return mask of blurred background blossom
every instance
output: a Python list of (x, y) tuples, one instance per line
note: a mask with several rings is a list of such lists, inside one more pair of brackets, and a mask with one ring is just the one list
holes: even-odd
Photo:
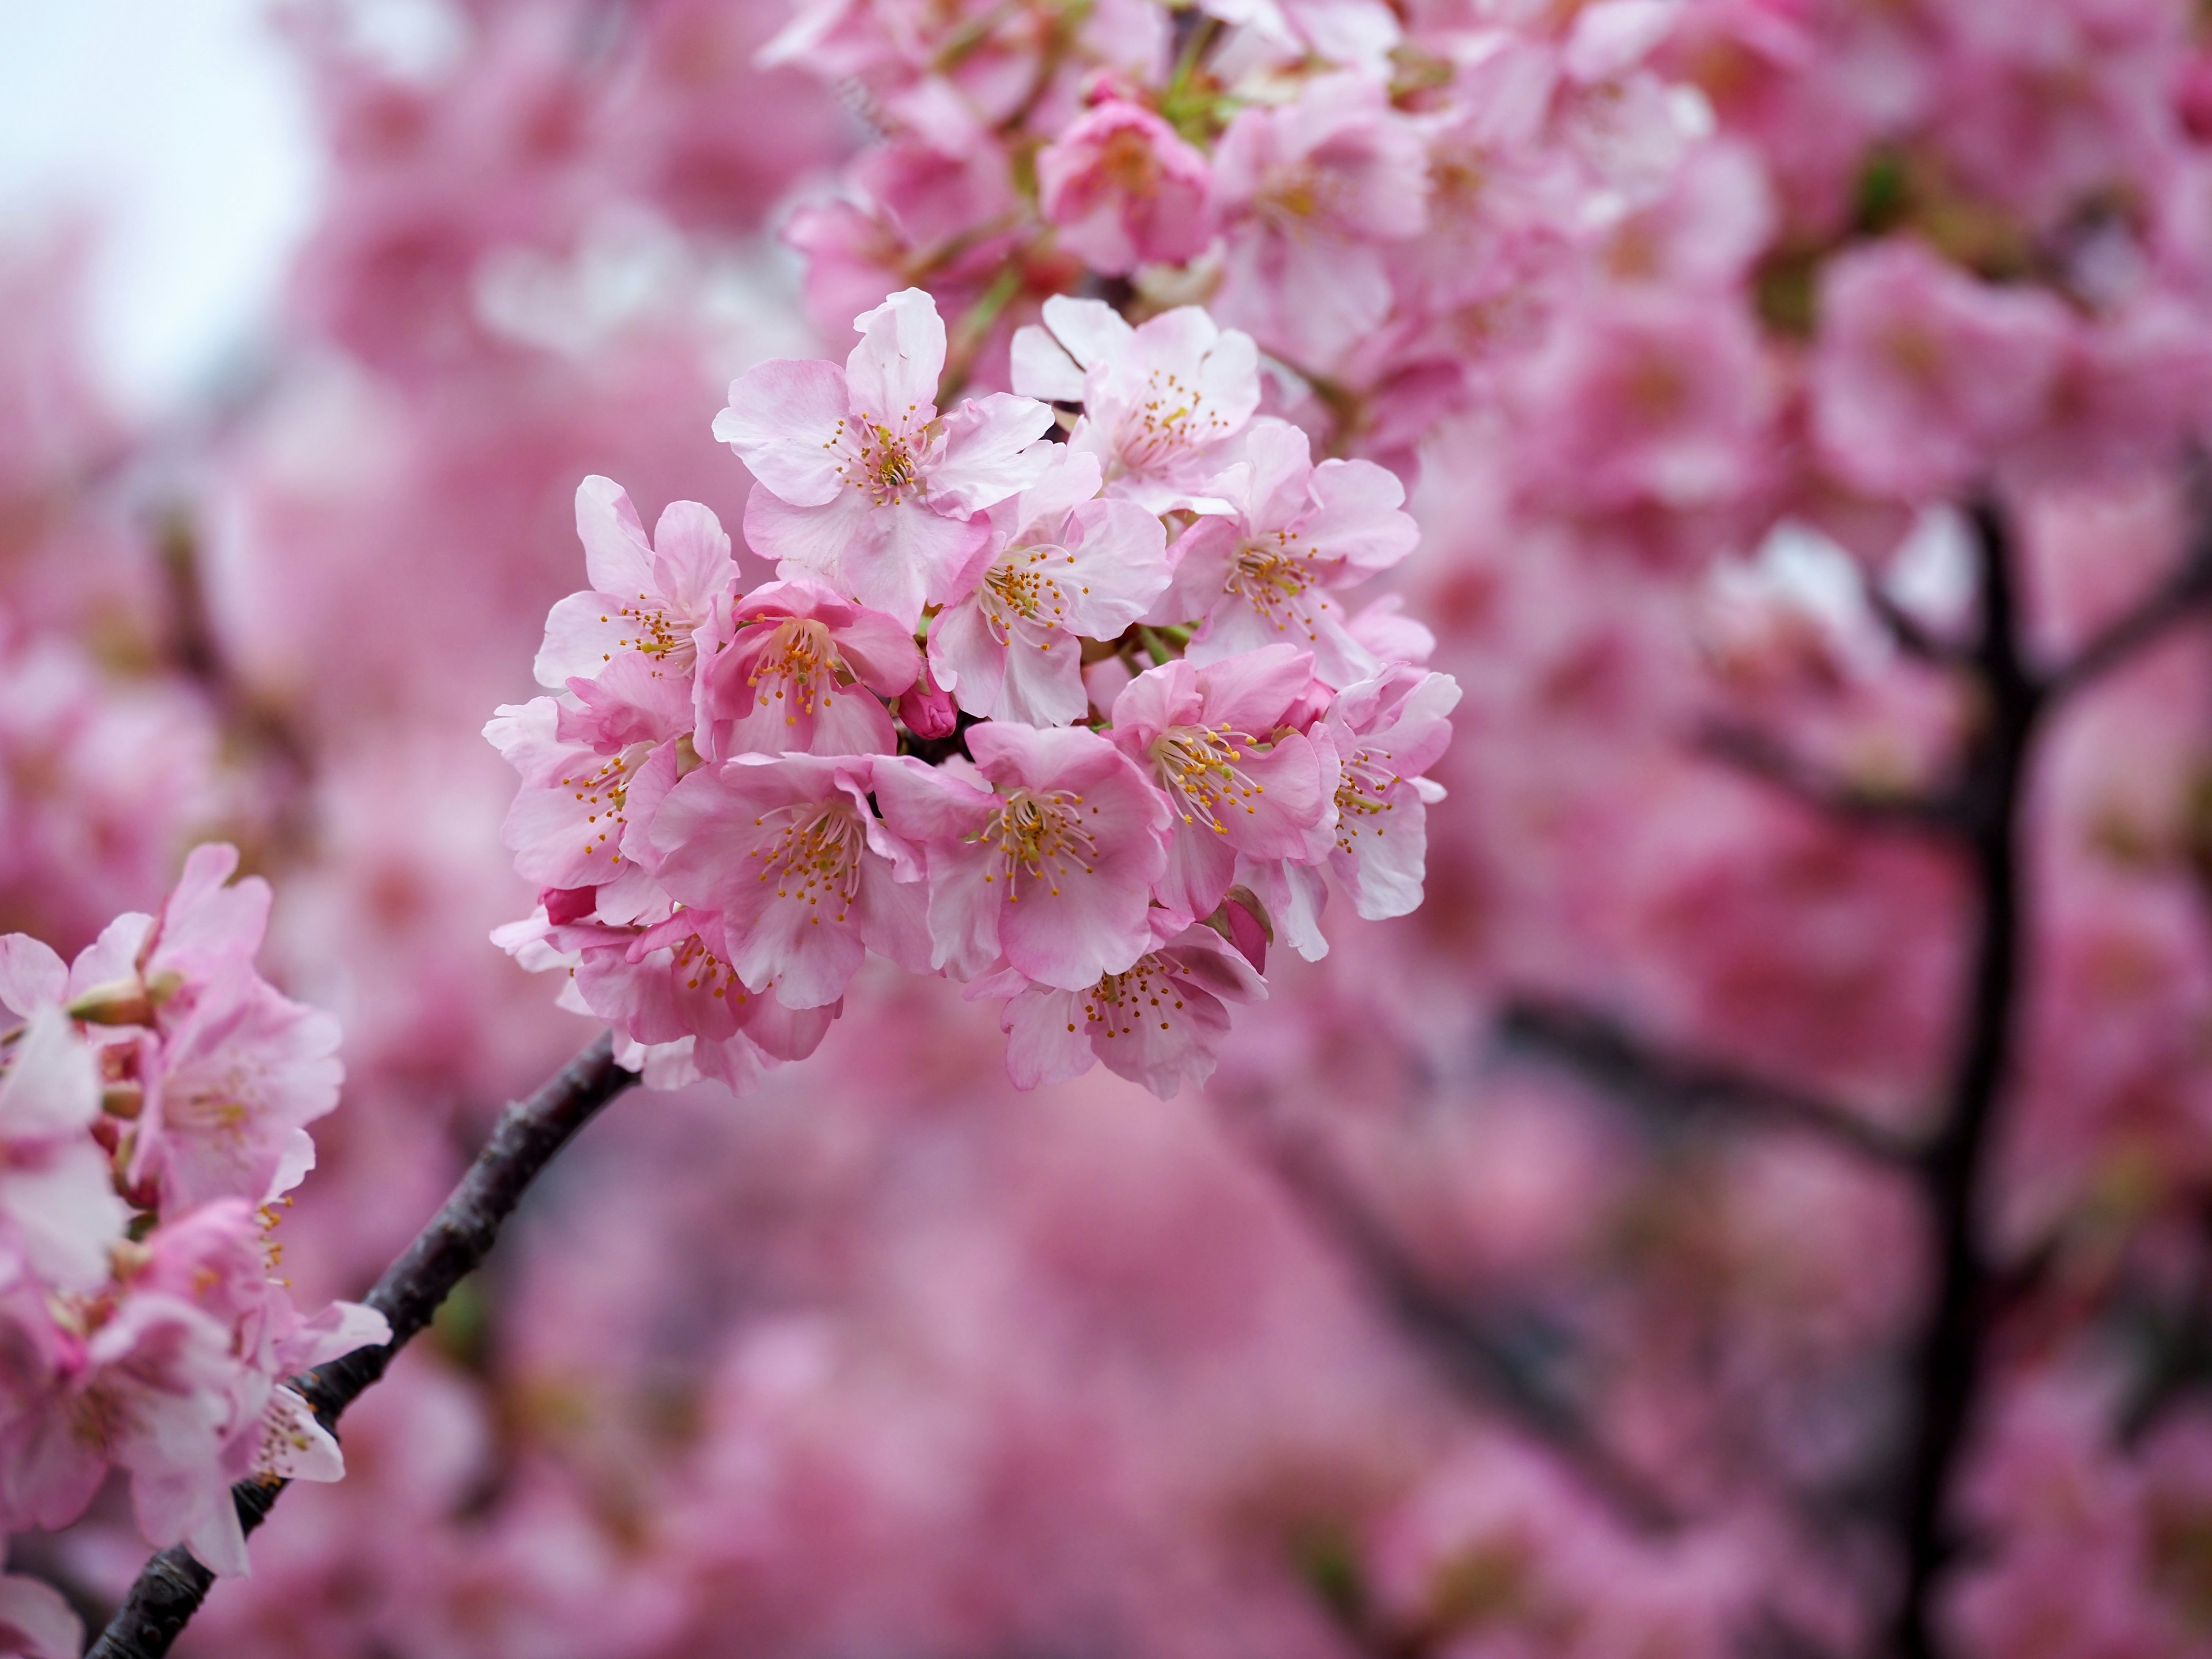
[[(1175, 10), (1147, 0), (87, 0), (0, 9), (0, 921), (73, 952), (118, 911), (159, 903), (195, 841), (227, 838), (276, 885), (271, 975), (343, 1024), (347, 1092), (279, 1237), (302, 1300), (357, 1296), (445, 1194), (491, 1120), (589, 1033), (487, 939), (536, 900), (500, 842), (514, 777), (477, 733), (494, 707), (525, 697), (547, 606), (577, 586), (577, 481), (621, 478), (647, 521), (682, 498), (741, 525), (750, 479), (711, 432), (730, 380), (769, 357), (842, 356), (851, 318), (912, 282), (934, 294), (978, 390), (1008, 384), (1015, 330), (1079, 284), (1137, 315), (1201, 299), (1269, 354), (1265, 410), (1406, 478), (1425, 543), (1392, 582), (1465, 690), (1417, 915), (1370, 926), (1335, 908), (1322, 961), (1279, 948), (1209, 1086), (1164, 1102), (1105, 1073), (1018, 1094), (994, 1010), (874, 962), (817, 1056), (740, 1100), (712, 1085), (623, 1099), (554, 1171), (495, 1256), (346, 1422), (347, 1479), (294, 1492), (179, 1649), (200, 1655), (1218, 1659), (1669, 1659), (1881, 1654), (2177, 1659), (2212, 1650), (2212, 656), (2181, 613), (2210, 590), (2197, 446), (2212, 409), (2212, 52), (2185, 0), (1227, 0)], [(2090, 664), (2030, 735), (2003, 1073), (1963, 1197), (1934, 1156), (1974, 1085), (1959, 1056), (1987, 1021), (1988, 860), (1960, 839), (2003, 690), (1974, 652), (1999, 535), (2030, 665)], [(15, 1538), (9, 1559), (98, 1625), (147, 1553), (114, 1489), (75, 1528)], [(1974, 1355), (1964, 1418), (1931, 1447), (1944, 1329)]]

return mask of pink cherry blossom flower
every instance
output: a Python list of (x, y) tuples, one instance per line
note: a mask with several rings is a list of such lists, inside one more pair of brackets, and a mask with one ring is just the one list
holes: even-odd
[(1263, 345), (1311, 371), (1330, 368), (1347, 348), (1381, 325), (1390, 312), (1391, 289), (1381, 245), (1413, 237), (1425, 226), (1427, 184), (1426, 151), (1418, 126), (1393, 110), (1380, 82), (1362, 75), (1341, 74), (1310, 80), (1290, 105), (1248, 106), (1234, 118), (1214, 151), (1215, 203), (1227, 231), (1226, 264), (1216, 310), (1222, 319), (1250, 331)]
[(1172, 1098), (1184, 1083), (1200, 1086), (1212, 1073), (1231, 1024), (1229, 1004), (1253, 1004), (1266, 1000), (1266, 983), (1244, 957), (1210, 927), (1193, 926), (1146, 954), (1127, 970), (1106, 975), (1079, 990), (1031, 982), (1011, 968), (974, 983), (970, 996), (1006, 996), (1000, 1020), (1008, 1037), (1006, 1068), (1016, 1085), (1024, 1089), (1073, 1079), (1098, 1062), (1164, 1098)]
[(1949, 494), (1978, 483), (1995, 465), (2003, 447), (2033, 428), (2063, 360), (2073, 326), (2063, 306), (2047, 293), (1982, 283), (1913, 240), (1893, 240), (1842, 253), (1823, 272), (1820, 301), (1821, 331), (1812, 361), (1813, 426), (1823, 457), (1847, 482), (1862, 489), (1918, 501)]
[[(10, 1233), (28, 1271), (50, 1285), (71, 1291), (91, 1290), (107, 1279), (109, 1247), (121, 1239), (131, 1212), (115, 1192), (108, 1160), (88, 1132), (100, 1115), (100, 1090), (94, 1054), (56, 1002), (36, 1007), (7, 1052), (7, 1070), (0, 1079), (0, 1228)], [(37, 943), (13, 935), (9, 942), (23, 946)]]
[(968, 980), (1002, 957), (1030, 979), (1073, 991), (1129, 968), (1152, 943), (1147, 913), (1151, 890), (1165, 867), (1170, 810), (1164, 799), (1109, 742), (1082, 728), (1041, 729), (997, 720), (971, 730), (967, 739), (974, 767), (932, 769), (908, 757), (880, 760), (874, 773), (877, 799), (889, 830), (920, 852), (927, 879), (933, 966)]
[(748, 1092), (777, 1063), (811, 1055), (842, 1007), (836, 1003), (805, 1010), (789, 1008), (771, 994), (749, 989), (730, 967), (718, 917), (685, 912), (660, 925), (583, 949), (574, 966), (574, 988), (581, 1008), (607, 1021), (630, 1045), (617, 1056), (654, 1088), (674, 1088), (707, 1076), (740, 1093)]
[(685, 905), (718, 912), (728, 963), (740, 980), (796, 1010), (836, 1003), (871, 948), (913, 971), (927, 971), (932, 945), (918, 870), (899, 871), (910, 855), (887, 836), (867, 803), (872, 770), (867, 761), (793, 755), (776, 760), (748, 760), (700, 768), (678, 783), (655, 815), (649, 834), (659, 857), (655, 874), (672, 896)]
[(1210, 205), (1211, 173), (1206, 157), (1142, 105), (1109, 98), (1075, 120), (1037, 155), (1036, 162), (1041, 212), (1058, 228), (1060, 243), (1103, 275), (1125, 276), (1144, 263), (1182, 264), (1203, 252), (1213, 235)]
[(717, 612), (720, 599), (735, 590), (739, 577), (728, 538), (713, 512), (694, 501), (673, 501), (664, 511), (650, 543), (626, 492), (606, 477), (587, 477), (576, 490), (575, 517), (592, 588), (560, 600), (548, 615), (544, 641), (533, 665), (539, 684), (557, 692), (575, 678), (596, 679), (609, 664), (634, 654), (647, 659), (655, 672), (678, 679), (688, 674), (695, 659), (694, 633)]
[(632, 741), (604, 753), (595, 743), (562, 738), (560, 730), (565, 711), (558, 701), (543, 696), (523, 705), (502, 705), (483, 729), (487, 739), (520, 775), (520, 785), (503, 826), (501, 842), (514, 854), (514, 868), (525, 879), (541, 887), (569, 890), (609, 884), (621, 875), (630, 790), (650, 760), (665, 746), (647, 739)]
[(1208, 487), (1229, 502), (1230, 513), (1200, 517), (1170, 551), (1176, 562), (1174, 583), (1152, 613), (1158, 621), (1200, 619), (1187, 653), (1194, 663), (1212, 662), (1268, 644), (1285, 641), (1313, 654), (1316, 678), (1336, 687), (1376, 672), (1377, 659), (1350, 631), (1334, 592), (1401, 562), (1419, 541), (1418, 526), (1401, 508), (1405, 491), (1398, 478), (1370, 461), (1329, 459), (1314, 467), (1305, 433), (1285, 422), (1261, 419), (1246, 433), (1244, 458)]
[(1091, 455), (1063, 452), (1035, 486), (991, 512), (997, 544), (966, 597), (947, 606), (932, 622), (927, 648), (933, 676), (971, 715), (1036, 726), (1066, 725), (1082, 719), (1089, 704), (1082, 680), (1080, 640), (1111, 640), (1140, 618), (1167, 587), (1170, 576), (1164, 528), (1156, 515), (1133, 501), (1097, 499), (1100, 466)]
[(1170, 860), (1154, 895), (1170, 914), (1187, 922), (1211, 916), (1231, 886), (1238, 860), (1316, 861), (1326, 855), (1334, 781), (1334, 757), (1286, 722), (1312, 683), (1312, 658), (1291, 645), (1273, 645), (1200, 666), (1182, 659), (1141, 673), (1116, 697), (1111, 740), (1158, 784), (1176, 812)]
[(26, 1414), (8, 1426), (6, 1491), (11, 1512), (52, 1528), (80, 1513), (110, 1466), (127, 1473), (139, 1528), (160, 1546), (185, 1541), (201, 1561), (221, 1574), (244, 1574), (248, 1562), (229, 1488), (253, 1477), (334, 1480), (343, 1473), (337, 1446), (282, 1378), (391, 1337), (384, 1317), (360, 1305), (337, 1302), (305, 1320), (269, 1273), (262, 1222), (246, 1200), (228, 1199), (197, 1208), (122, 1255), (119, 1287), (67, 1310), (76, 1329)]
[(1460, 687), (1450, 676), (1411, 667), (1397, 667), (1341, 690), (1316, 731), (1336, 755), (1335, 845), (1328, 863), (1364, 920), (1382, 920), (1407, 915), (1421, 902), (1426, 845), (1425, 809), (1444, 793), (1425, 775), (1447, 747), (1452, 734), (1449, 716), (1461, 697)]
[(910, 630), (886, 614), (854, 604), (811, 580), (791, 580), (768, 584), (732, 604), (702, 641), (707, 653), (697, 679), (697, 747), (705, 759), (795, 751), (833, 755), (891, 751), (896, 739), (881, 698), (897, 696), (913, 684), (921, 662)]
[(1082, 403), (1085, 412), (1069, 436), (1068, 448), (1097, 457), (1107, 490), (1163, 514), (1187, 503), (1225, 459), (1223, 447), (1245, 428), (1260, 401), (1257, 349), (1249, 334), (1219, 329), (1204, 310), (1192, 306), (1168, 311), (1133, 329), (1103, 301), (1053, 296), (1042, 305), (1042, 324), (1018, 331), (1012, 350), (1016, 391), (1048, 401)]
[[(118, 1030), (107, 1077), (136, 1094), (122, 1164), (131, 1188), (169, 1212), (227, 1196), (261, 1204), (295, 1186), (314, 1161), (307, 1126), (336, 1108), (343, 1069), (336, 1057), (340, 1035), (335, 1019), (284, 997), (261, 978), (253, 963), (265, 933), (271, 893), (258, 877), (231, 883), (239, 862), (235, 848), (213, 843), (194, 848), (175, 888), (155, 916), (118, 917), (66, 975), (71, 1008)], [(63, 991), (58, 959), (32, 940), (10, 940), (9, 969), (0, 997), (45, 1004)], [(148, 1035), (131, 1037), (118, 1029), (136, 1026)], [(86, 1221), (100, 1212), (88, 1202)]]
[(811, 574), (911, 629), (926, 603), (950, 599), (953, 582), (984, 543), (988, 530), (976, 514), (1034, 483), (1050, 457), (1036, 442), (1051, 423), (1051, 410), (1030, 399), (999, 392), (940, 416), (935, 400), (945, 359), (946, 333), (929, 295), (909, 288), (854, 321), (863, 336), (842, 371), (823, 362), (781, 360), (761, 365), (732, 385), (729, 404), (715, 420), (714, 433), (742, 458), (758, 480), (747, 504), (745, 535), (757, 552), (782, 561), (784, 575)]

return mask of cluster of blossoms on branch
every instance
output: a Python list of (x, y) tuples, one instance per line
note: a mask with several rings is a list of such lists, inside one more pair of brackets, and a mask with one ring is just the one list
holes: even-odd
[[(247, 1558), (230, 1487), (247, 1479), (335, 1480), (343, 1471), (337, 1445), (284, 1378), (388, 1335), (381, 1316), (345, 1302), (303, 1316), (279, 1273), (278, 1212), (315, 1159), (307, 1125), (336, 1106), (341, 1078), (336, 1022), (280, 994), (255, 969), (271, 895), (258, 878), (231, 883), (239, 859), (230, 846), (200, 847), (158, 914), (119, 916), (70, 964), (29, 935), (0, 937), (0, 1001), (10, 1017), (0, 1053), (0, 1513), (6, 1530), (61, 1527), (78, 1518), (112, 1471), (126, 1475), (138, 1526), (156, 1544), (183, 1543), (216, 1572), (243, 1574)], [(24, 1622), (7, 1596), (40, 1601), (29, 1591), (0, 1590), (0, 1621)]]
[(744, 532), (777, 577), (748, 590), (714, 515), (693, 501), (672, 504), (648, 538), (626, 495), (607, 479), (586, 479), (576, 504), (592, 586), (554, 607), (535, 671), (553, 695), (501, 710), (486, 733), (523, 779), (506, 832), (521, 873), (543, 889), (537, 915), (498, 936), (535, 965), (569, 969), (574, 1004), (617, 1026), (653, 1082), (712, 1076), (742, 1089), (768, 1064), (811, 1054), (869, 951), (1003, 1002), (1011, 1076), (1024, 1087), (1078, 1075), (1097, 1060), (1164, 1095), (1211, 1073), (1232, 1005), (1259, 1000), (1271, 940), (1318, 957), (1329, 870), (1365, 918), (1403, 915), (1420, 900), (1428, 769), (1447, 744), (1456, 686), (1421, 666), (1434, 641), (1388, 599), (1349, 612), (1345, 592), (1404, 558), (1418, 538), (1397, 478), (1369, 461), (1312, 459), (1302, 429), (1263, 416), (1253, 341), (1185, 307), (1133, 327), (1102, 301), (1055, 298), (1016, 343), (1016, 389), (939, 410), (948, 341), (933, 299), (909, 289), (862, 316), (848, 362), (771, 361), (735, 382), (715, 429), (756, 475)]

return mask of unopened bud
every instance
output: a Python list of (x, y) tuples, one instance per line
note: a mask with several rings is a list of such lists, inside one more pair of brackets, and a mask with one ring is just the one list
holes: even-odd
[(957, 712), (951, 696), (934, 684), (925, 668), (915, 683), (898, 700), (897, 714), (908, 731), (918, 738), (931, 740), (950, 737), (957, 728)]
[(125, 1079), (107, 1083), (102, 1090), (101, 1109), (109, 1116), (127, 1121), (137, 1119), (143, 1109), (144, 1091), (142, 1084), (135, 1080)]
[(90, 1024), (106, 1025), (147, 1025), (153, 1021), (154, 1004), (145, 983), (135, 975), (92, 988), (70, 1002), (65, 1011), (72, 1018)]

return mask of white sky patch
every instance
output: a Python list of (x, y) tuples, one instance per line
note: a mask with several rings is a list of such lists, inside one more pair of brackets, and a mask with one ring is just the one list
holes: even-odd
[(101, 231), (88, 302), (94, 362), (103, 381), (126, 410), (153, 417), (190, 400), (252, 349), (269, 324), (293, 252), (314, 220), (324, 166), (302, 76), (269, 26), (270, 0), (0, 0), (0, 239), (33, 236), (59, 216), (88, 210)]

